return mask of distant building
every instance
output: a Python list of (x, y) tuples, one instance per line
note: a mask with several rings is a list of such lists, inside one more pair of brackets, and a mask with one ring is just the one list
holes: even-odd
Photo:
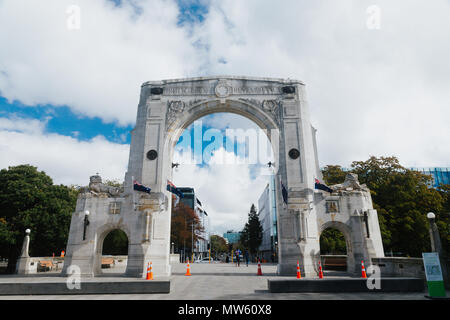
[(277, 237), (277, 217), (275, 195), (275, 179), (273, 175), (269, 182), (264, 190), (261, 195), (258, 201), (258, 215), (261, 225), (263, 229), (262, 242), (259, 248), (260, 254), (262, 259), (269, 261), (276, 261), (277, 259), (276, 251)]
[[(207, 212), (203, 209), (201, 201), (197, 198), (195, 192), (194, 188), (186, 187), (181, 187), (177, 188), (183, 193), (183, 198), (178, 200), (193, 209), (198, 217), (203, 228), (203, 232), (198, 232), (196, 233), (199, 238), (194, 245), (194, 252), (195, 258), (205, 257), (208, 253), (208, 246), (210, 238), (209, 234), (210, 226), (210, 220)], [(187, 251), (191, 251), (189, 247)]]
[(241, 232), (235, 232), (231, 230), (223, 234), (223, 238), (225, 238), (228, 243), (228, 244), (232, 244), (236, 243), (240, 241)]
[(437, 188), (441, 185), (445, 184), (449, 184), (450, 186), (450, 168), (446, 167), (439, 167), (419, 168), (413, 167), (408, 169), (418, 171), (424, 174), (432, 176), (433, 180), (430, 186), (430, 187)]

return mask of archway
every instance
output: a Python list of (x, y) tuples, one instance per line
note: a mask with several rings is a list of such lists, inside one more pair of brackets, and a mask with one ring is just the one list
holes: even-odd
[[(222, 237), (227, 231), (232, 230), (237, 234), (242, 231), (248, 218), (248, 213), (252, 204), (258, 205), (258, 201), (274, 170), (267, 165), (274, 162), (273, 149), (266, 135), (255, 122), (239, 114), (227, 112), (215, 112), (196, 119), (182, 133), (174, 149), (174, 156), (173, 183), (185, 193), (185, 197), (174, 201), (176, 207), (172, 207), (171, 235), (176, 254), (180, 254), (181, 261), (185, 261), (194, 255), (195, 260), (202, 258), (209, 261), (208, 241), (209, 233), (213, 232)], [(200, 220), (207, 223), (201, 225), (205, 230), (198, 230), (197, 222), (193, 226), (181, 217), (180, 203), (184, 203), (194, 210)], [(199, 162), (190, 161), (193, 156), (199, 158)], [(197, 144), (199, 150), (193, 151)], [(194, 238), (194, 245), (190, 244)], [(237, 245), (234, 240), (232, 245)]]
[[(352, 226), (355, 256), (370, 263), (370, 257), (384, 255), (381, 243), (377, 214), (372, 205), (369, 190), (359, 184), (356, 177), (350, 177), (332, 196), (315, 189), (315, 179), (321, 179), (315, 136), (316, 130), (311, 126), (304, 85), (300, 80), (242, 77), (217, 77), (209, 77), (152, 81), (142, 84), (135, 127), (132, 132), (129, 160), (122, 191), (102, 184), (100, 176), (92, 176), (90, 185), (80, 193), (75, 211), (72, 218), (65, 265), (76, 264), (80, 266), (82, 274), (88, 276), (99, 274), (101, 247), (106, 232), (119, 225), (126, 232), (129, 240), (127, 274), (139, 277), (145, 277), (148, 261), (153, 262), (153, 273), (166, 276), (171, 275), (170, 254), (171, 193), (167, 189), (168, 181), (173, 181), (174, 148), (184, 130), (197, 119), (210, 114), (222, 112), (239, 114), (251, 120), (265, 131), (274, 151), (275, 185), (274, 189), (277, 217), (277, 246), (278, 260), (277, 273), (281, 275), (295, 275), (298, 260), (303, 276), (312, 277), (317, 276), (317, 265), (320, 229), (323, 222), (335, 219)], [(144, 191), (135, 191), (138, 185), (145, 185)], [(85, 214), (86, 209), (91, 212), (88, 219)], [(343, 232), (347, 239), (350, 232)], [(87, 219), (93, 220), (87, 225)]]
[(343, 233), (338, 230), (334, 228), (328, 228), (321, 233), (320, 238), (320, 253), (324, 271), (332, 270), (339, 271), (347, 271), (347, 250), (346, 241)]
[(99, 251), (101, 251), (101, 257), (98, 262), (99, 266), (99, 274), (111, 276), (114, 275), (125, 275), (128, 261), (128, 254), (129, 240), (127, 234), (122, 230), (118, 228), (115, 228), (108, 231), (105, 231), (99, 240)]
[(344, 271), (350, 274), (354, 274), (354, 261), (355, 261), (351, 236), (351, 230), (346, 224), (334, 221), (330, 221), (322, 225), (320, 229), (319, 241), (320, 245), (320, 255), (324, 270), (335, 271)]

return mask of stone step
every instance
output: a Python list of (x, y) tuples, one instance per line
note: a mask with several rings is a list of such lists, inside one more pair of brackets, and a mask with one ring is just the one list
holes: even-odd
[(424, 280), (419, 278), (381, 278), (379, 288), (369, 289), (367, 284), (368, 282), (372, 283), (371, 279), (351, 278), (339, 279), (333, 278), (325, 279), (303, 279), (268, 279), (268, 290), (273, 293), (308, 292), (337, 292), (341, 293), (346, 292), (418, 292), (424, 292), (425, 288)]
[(0, 295), (62, 295), (107, 294), (140, 294), (163, 293), (170, 293), (170, 281), (141, 280), (137, 281), (118, 281), (114, 282), (110, 281), (98, 281), (82, 282), (79, 289), (69, 289), (67, 284), (64, 282), (43, 282), (27, 283), (23, 282), (19, 283), (0, 283)]

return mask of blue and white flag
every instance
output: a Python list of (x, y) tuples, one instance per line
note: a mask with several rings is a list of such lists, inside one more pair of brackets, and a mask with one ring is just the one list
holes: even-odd
[(324, 184), (320, 182), (316, 177), (315, 179), (315, 189), (323, 190), (328, 192), (331, 193), (333, 192), (333, 190)]
[(133, 189), (137, 191), (146, 192), (144, 193), (149, 193), (151, 192), (151, 188), (145, 186), (141, 184), (135, 180), (133, 182)]
[(283, 200), (286, 205), (288, 201), (288, 194), (287, 190), (282, 182), (281, 177), (280, 180), (281, 188)]
[(182, 198), (184, 197), (184, 195), (171, 181), (167, 180), (167, 190), (173, 193), (179, 197)]

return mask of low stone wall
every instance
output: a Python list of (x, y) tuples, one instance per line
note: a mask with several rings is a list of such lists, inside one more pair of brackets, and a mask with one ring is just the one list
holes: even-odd
[(395, 257), (385, 257), (381, 258), (372, 258), (372, 264), (376, 265), (380, 268), (381, 276), (396, 277), (413, 277), (425, 279), (425, 274), (424, 269), (423, 262), (422, 258)]
[(180, 254), (170, 254), (170, 264), (176, 263), (180, 263)]

